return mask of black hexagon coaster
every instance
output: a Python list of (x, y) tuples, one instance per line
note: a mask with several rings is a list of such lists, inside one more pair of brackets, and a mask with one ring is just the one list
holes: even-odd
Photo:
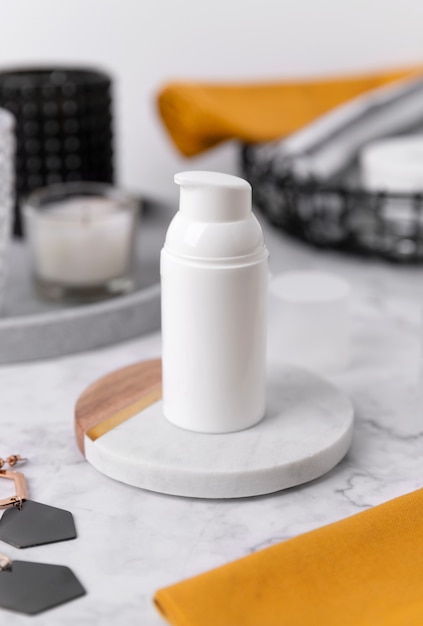
[(21, 509), (15, 508), (10, 508), (5, 511), (0, 521), (0, 540), (19, 548), (23, 548), (63, 541), (76, 538), (76, 530), (72, 514), (68, 511), (29, 500), (25, 500)]
[(32, 615), (39, 613), (85, 595), (85, 590), (73, 573), (68, 567), (56, 565), (22, 561), (13, 561), (11, 569), (0, 571), (0, 608), (6, 609)]

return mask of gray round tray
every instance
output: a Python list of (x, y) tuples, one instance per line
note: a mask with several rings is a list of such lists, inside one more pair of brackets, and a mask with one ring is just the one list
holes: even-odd
[(4, 305), (0, 322), (0, 364), (54, 357), (96, 348), (133, 338), (160, 328), (160, 292), (159, 255), (172, 214), (168, 207), (145, 201), (136, 244), (135, 275), (135, 290), (130, 294), (97, 303), (71, 306), (42, 300), (36, 294), (32, 286), (27, 246), (23, 241), (13, 242), (10, 248)]

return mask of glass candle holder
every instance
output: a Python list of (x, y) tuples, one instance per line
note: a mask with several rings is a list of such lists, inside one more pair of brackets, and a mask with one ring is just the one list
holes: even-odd
[(44, 188), (30, 194), (24, 207), (24, 222), (31, 253), (34, 282), (38, 293), (48, 299), (78, 302), (94, 301), (126, 293), (133, 288), (132, 271), (134, 246), (138, 212), (138, 202), (128, 194), (108, 185), (97, 183), (67, 183)]
[(11, 220), (14, 198), (14, 169), (15, 139), (14, 135), (15, 121), (12, 115), (7, 111), (0, 109), (0, 310), (2, 307), (5, 278), (7, 246), (10, 234), (11, 226)]

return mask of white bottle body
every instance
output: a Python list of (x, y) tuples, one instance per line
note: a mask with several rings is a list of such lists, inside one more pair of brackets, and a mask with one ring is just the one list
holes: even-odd
[[(171, 224), (161, 256), (162, 313), (163, 405), (164, 416), (175, 425), (188, 430), (207, 433), (223, 433), (241, 430), (254, 425), (263, 418), (265, 410), (266, 348), (268, 269), (268, 252), (264, 245), (262, 231), (250, 208), (244, 219), (221, 221), (221, 217), (212, 223), (196, 219), (195, 211), (187, 215), (180, 211)], [(215, 215), (213, 205), (211, 215)]]
[(161, 259), (162, 279), (163, 391), (163, 409), (165, 417), (176, 425), (189, 430), (211, 433), (231, 432), (247, 428), (259, 422), (264, 415), (265, 407), (266, 323), (267, 282), (268, 278), (267, 257), (248, 265), (235, 267), (221, 266), (217, 268), (175, 259), (163, 249)]

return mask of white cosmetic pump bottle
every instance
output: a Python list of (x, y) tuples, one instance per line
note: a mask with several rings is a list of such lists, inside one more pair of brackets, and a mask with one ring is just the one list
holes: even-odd
[(180, 209), (170, 224), (161, 254), (163, 395), (163, 415), (175, 425), (188, 430), (206, 433), (224, 433), (238, 431), (254, 425), (263, 418), (265, 410), (266, 321), (268, 273), (268, 255), (261, 228), (251, 209), (251, 187), (247, 181), (234, 176), (213, 172), (192, 171), (175, 175), (175, 181), (180, 187)]

